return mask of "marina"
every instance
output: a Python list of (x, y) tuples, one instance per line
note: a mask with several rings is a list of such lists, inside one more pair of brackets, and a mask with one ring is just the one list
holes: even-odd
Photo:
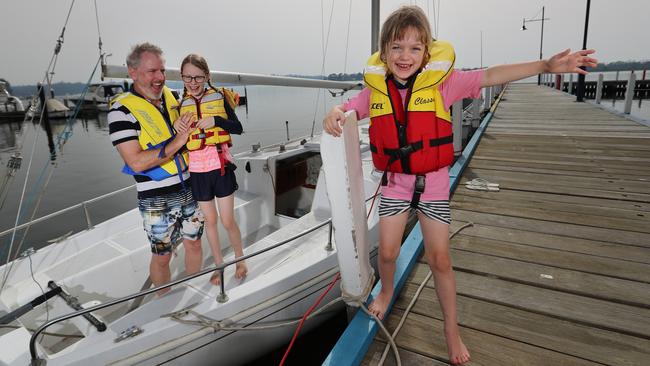
[[(584, 5), (526, 5), (522, 30), (541, 20), (541, 32), (519, 33), (520, 44), (494, 45), (496, 36), (506, 42), (511, 24), (503, 17), (482, 24), (490, 10), (456, 13), (443, 5), (443, 31), (439, 38), (440, 3), (418, 5), (431, 24), (430, 34), (413, 28), (391, 46), (392, 53), (419, 32), (439, 43), (419, 69), (402, 58), (397, 67), (383, 57), (367, 63), (364, 77), (374, 110), (390, 104), (392, 112), (378, 116), (400, 127), (400, 113), (415, 117), (405, 119), (399, 147), (378, 149), (377, 129), (348, 109), (341, 139), (332, 136), (323, 119), (327, 111), (353, 97), (365, 86), (363, 81), (350, 79), (378, 45), (379, 20), (400, 5), (390, 4), (380, 12), (378, 0), (370, 4), (322, 2), (320, 7), (294, 4), (289, 33), (283, 33), (286, 20), (264, 5), (184, 3), (173, 27), (127, 15), (121, 0), (108, 7), (84, 6), (84, 40), (91, 32), (99, 49), (77, 43), (72, 24), (74, 2), (49, 13), (53, 19), (67, 14), (43, 80), (25, 76), (29, 58), (0, 67), (0, 109), (0, 366), (7, 365), (305, 365), (448, 365), (468, 352), (444, 341), (449, 332), (449, 293), (440, 298), (440, 265), (429, 265), (423, 256), (423, 232), (412, 213), (408, 221), (394, 278), (395, 295), (382, 322), (370, 315), (380, 290), (378, 259), (385, 261), (387, 221), (382, 221), (382, 250), (379, 254), (379, 192), (388, 175), (378, 170), (378, 155), (405, 166), (426, 140), (427, 172), (433, 155), (449, 164), (451, 222), (449, 232), (457, 298), (458, 326), (472, 359), (466, 365), (644, 365), (650, 355), (650, 224), (650, 134), (649, 81), (644, 70), (593, 72), (578, 86), (574, 53), (590, 68), (597, 64), (568, 37)], [(141, 41), (163, 46), (164, 56), (145, 50), (163, 62), (155, 71), (154, 90), (164, 83), (185, 97), (183, 86), (207, 79), (198, 73), (188, 75), (176, 62), (189, 52), (203, 52), (217, 69), (199, 68), (214, 84), (239, 94), (230, 105), (243, 125), (233, 133), (232, 160), (237, 181), (233, 211), (245, 253), (223, 224), (217, 224), (223, 264), (204, 233), (198, 272), (189, 268), (190, 244), (172, 248), (170, 282), (156, 282), (152, 256), (132, 177), (118, 173), (126, 159), (112, 144), (116, 123), (106, 113), (139, 76), (140, 88), (147, 85), (131, 59), (123, 63), (128, 48)], [(565, 65), (530, 61), (527, 76), (545, 70), (572, 74), (540, 74), (538, 86), (527, 81), (497, 85), (496, 71), (482, 79), (483, 92), (444, 106), (441, 83), (454, 70), (484, 68), (484, 30), (473, 26), (486, 27), (486, 64), (517, 64), (530, 57), (540, 34), (539, 60), (557, 53), (557, 47), (572, 47)], [(157, 158), (165, 157), (165, 147), (180, 130), (154, 108), (149, 96), (127, 108), (139, 122), (168, 126), (172, 139), (154, 138), (145, 147), (138, 124), (138, 140), (145, 151), (163, 145)], [(217, 13), (220, 36), (208, 46), (198, 37), (177, 38), (179, 29), (196, 31), (196, 24), (212, 23)], [(603, 40), (618, 33), (617, 26), (605, 36), (596, 32), (596, 49), (611, 60), (635, 57)], [(330, 39), (347, 40), (335, 67), (328, 65)], [(25, 33), (20, 40), (1, 38), (8, 50), (37, 49)], [(394, 111), (396, 88), (398, 82), (410, 87), (405, 95), (409, 111)], [(414, 112), (432, 113), (436, 127), (421, 128)], [(23, 90), (38, 85), (35, 95), (15, 97), (8, 80)], [(360, 48), (350, 36), (371, 27), (373, 32)], [(249, 273), (241, 280), (234, 272), (244, 259)], [(498, 0), (493, 9), (515, 8), (508, 0)], [(588, 0), (583, 45), (585, 51), (590, 4)], [(51, 33), (55, 28), (42, 18), (39, 27)], [(164, 90), (163, 106), (178, 97)], [(421, 88), (425, 75), (441, 79)], [(633, 60), (604, 66), (649, 64)], [(55, 88), (85, 86), (54, 95)], [(138, 13), (141, 5), (123, 3)], [(544, 47), (544, 21), (548, 32)]]

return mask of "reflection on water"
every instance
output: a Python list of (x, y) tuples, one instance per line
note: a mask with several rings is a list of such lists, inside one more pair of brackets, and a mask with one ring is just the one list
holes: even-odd
[[(0, 124), (0, 192), (4, 193), (0, 199), (0, 232), (12, 228), (16, 221), (19, 205), (23, 205), (18, 223), (23, 223), (81, 202), (135, 184), (132, 178), (120, 173), (123, 162), (109, 140), (106, 112), (80, 116), (74, 120), (56, 119), (40, 123), (37, 118), (32, 122), (4, 122)], [(239, 106), (237, 113), (244, 127), (244, 135), (233, 136), (234, 152), (248, 150), (254, 142), (266, 145), (286, 140), (285, 124), (288, 120), (290, 139), (310, 134), (314, 120), (317, 133), (321, 132), (322, 112), (343, 99), (320, 95), (314, 89), (265, 87), (234, 88), (243, 95), (246, 91), (249, 103), (248, 109)], [(30, 227), (24, 247), (43, 247), (49, 240), (84, 228), (86, 224), (82, 209), (66, 214), (55, 220)], [(88, 209), (95, 224), (135, 207), (135, 191), (132, 190), (117, 197), (89, 205)], [(0, 263), (4, 263), (11, 238), (11, 234), (0, 237)], [(22, 163), (19, 169), (14, 170), (7, 166), (16, 153), (22, 154)], [(20, 234), (15, 241), (21, 241)]]

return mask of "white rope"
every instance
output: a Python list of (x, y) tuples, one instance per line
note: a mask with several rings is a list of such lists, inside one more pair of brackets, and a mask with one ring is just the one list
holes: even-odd
[[(204, 315), (200, 314), (193, 310), (184, 310), (163, 315), (160, 317), (168, 317), (175, 321), (183, 324), (199, 326), (213, 328), (215, 332), (220, 331), (230, 331), (255, 330), (262, 330), (271, 329), (293, 325), (302, 321), (302, 317), (292, 320), (266, 324), (262, 325), (239, 325), (237, 324), (229, 325), (229, 319), (221, 320), (216, 320)], [(343, 297), (339, 297), (332, 300), (317, 310), (311, 313), (305, 320), (310, 319), (323, 312), (337, 303), (343, 301)], [(190, 314), (194, 316), (199, 320), (189, 320), (183, 319), (184, 316)]]

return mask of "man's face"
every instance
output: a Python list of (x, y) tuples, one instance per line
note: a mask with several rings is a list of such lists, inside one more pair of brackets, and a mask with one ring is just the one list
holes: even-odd
[(165, 72), (164, 59), (159, 55), (149, 52), (142, 52), (139, 65), (135, 68), (129, 67), (128, 70), (130, 76), (134, 82), (134, 87), (136, 91), (151, 100), (161, 100), (163, 87), (165, 83)]

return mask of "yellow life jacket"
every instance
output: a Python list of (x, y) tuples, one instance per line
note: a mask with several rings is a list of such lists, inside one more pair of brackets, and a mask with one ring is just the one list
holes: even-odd
[[(228, 119), (224, 103), (227, 103), (234, 110), (238, 103), (239, 95), (223, 87), (218, 90), (211, 88), (207, 88), (201, 98), (197, 100), (193, 96), (187, 95), (182, 99), (180, 106), (180, 115), (190, 112), (194, 114), (193, 123), (208, 116), (216, 116)], [(207, 145), (217, 145), (222, 143), (226, 143), (230, 144), (231, 140), (230, 134), (219, 126), (206, 129), (198, 129), (192, 133), (186, 145), (189, 150), (197, 150), (201, 149)]]
[[(125, 92), (115, 97), (111, 102), (111, 104), (118, 101), (127, 108), (133, 114), (140, 124), (141, 130), (138, 140), (140, 145), (143, 150), (155, 149), (165, 145), (174, 138), (175, 132), (172, 126), (166, 122), (161, 112), (156, 107), (146, 100), (130, 92)], [(166, 162), (159, 166), (140, 172), (134, 172), (126, 163), (122, 171), (127, 174), (134, 175), (145, 175), (155, 180), (161, 180), (174, 175), (179, 175), (182, 182), (182, 173), (188, 169), (188, 157), (187, 152), (175, 154), (174, 158)], [(178, 103), (170, 89), (165, 86), (163, 88), (163, 96), (165, 104), (171, 123), (179, 117), (178, 108)]]
[[(448, 76), (453, 69), (455, 58), (453, 46), (447, 42), (437, 40), (429, 43), (429, 61), (417, 75), (412, 88), (412, 94), (407, 107), (407, 111), (435, 111), (438, 118), (451, 122), (450, 112), (446, 111), (438, 87)], [(364, 83), (371, 89), (370, 102), (370, 118), (393, 113), (386, 82), (387, 70), (385, 63), (381, 61), (379, 51), (371, 56), (364, 71)]]

